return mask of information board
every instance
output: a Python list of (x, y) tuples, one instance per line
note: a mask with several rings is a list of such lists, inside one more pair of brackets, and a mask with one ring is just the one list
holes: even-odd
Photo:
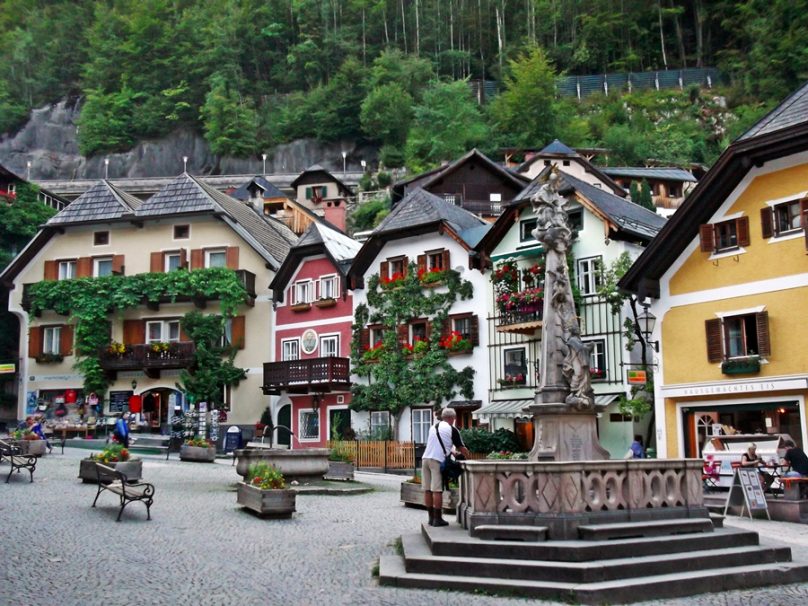
[(755, 511), (765, 511), (767, 517), (771, 520), (768, 507), (760, 480), (760, 473), (757, 468), (753, 467), (744, 468), (738, 467), (735, 472), (724, 511), (725, 516), (730, 507), (741, 507), (740, 515), (744, 515), (744, 509), (749, 512), (749, 517), (752, 518)]
[(125, 410), (129, 403), (129, 398), (135, 393), (132, 391), (111, 391), (110, 396), (109, 409), (110, 413), (121, 413)]
[(231, 426), (225, 434), (225, 440), (223, 448), (224, 452), (233, 452), (236, 450), (241, 448), (242, 436), (242, 432), (240, 428), (236, 426)]

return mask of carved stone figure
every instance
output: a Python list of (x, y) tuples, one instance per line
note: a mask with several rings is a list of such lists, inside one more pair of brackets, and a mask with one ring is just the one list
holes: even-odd
[(590, 364), (592, 345), (583, 342), (580, 337), (580, 332), (576, 324), (568, 328), (568, 336), (565, 341), (566, 354), (563, 362), (562, 371), (570, 387), (570, 393), (564, 401), (579, 410), (591, 408), (595, 404), (591, 385)]

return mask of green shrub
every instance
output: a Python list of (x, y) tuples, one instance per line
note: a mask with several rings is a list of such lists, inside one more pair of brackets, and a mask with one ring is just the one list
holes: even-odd
[(489, 453), (495, 451), (506, 451), (515, 452), (520, 450), (520, 446), (514, 432), (503, 428), (498, 429), (494, 432), (476, 428), (460, 430), (460, 432), (464, 442), (470, 451), (477, 453)]

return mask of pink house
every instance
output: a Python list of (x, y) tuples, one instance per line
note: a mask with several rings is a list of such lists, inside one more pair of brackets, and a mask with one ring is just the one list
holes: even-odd
[[(336, 229), (323, 223), (314, 222), (294, 245), (271, 283), (275, 312), (273, 342), (274, 362), (264, 363), (263, 392), (267, 394), (279, 396), (272, 407), (276, 426), (291, 428), (290, 448), (323, 447), (332, 436), (341, 438), (351, 435), (350, 351), (353, 316), (353, 296), (348, 286), (346, 277), (353, 258), (361, 245)], [(282, 444), (288, 434), (280, 429), (277, 436)]]

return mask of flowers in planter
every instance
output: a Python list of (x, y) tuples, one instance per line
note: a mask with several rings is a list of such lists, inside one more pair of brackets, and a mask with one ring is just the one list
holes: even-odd
[(275, 467), (265, 462), (257, 462), (250, 465), (247, 472), (246, 483), (260, 489), (284, 489), (286, 485), (285, 479), (282, 473)]
[(492, 273), (491, 280), (494, 285), (497, 292), (511, 292), (517, 289), (518, 281), (518, 271), (515, 259), (509, 258), (499, 263)]
[(448, 271), (440, 268), (435, 268), (428, 270), (424, 267), (423, 267), (418, 270), (418, 279), (421, 284), (428, 285), (435, 284), (443, 280), (447, 272)]
[(486, 458), (490, 459), (499, 460), (527, 460), (529, 454), (525, 452), (513, 452), (505, 450), (495, 451), (488, 454)]
[(402, 344), (402, 349), (410, 354), (422, 354), (428, 351), (429, 347), (429, 342), (425, 339), (421, 337), (415, 336), (412, 344), (408, 343)]
[(112, 341), (107, 348), (107, 353), (110, 355), (120, 357), (127, 353), (127, 347), (122, 343), (116, 341)]
[(522, 385), (525, 384), (526, 380), (525, 374), (521, 373), (512, 374), (506, 373), (503, 378), (498, 379), (498, 383), (502, 386)]
[(393, 288), (402, 284), (404, 280), (405, 276), (403, 272), (396, 272), (389, 276), (382, 276), (380, 279), (380, 284), (382, 288)]
[(544, 271), (544, 267), (539, 263), (534, 263), (531, 267), (524, 269), (522, 272), (523, 281), (526, 286), (534, 286), (539, 284), (542, 280)]
[(505, 292), (500, 294), (496, 297), (496, 301), (498, 308), (501, 312), (517, 310), (526, 312), (537, 311), (543, 306), (543, 289), (540, 287), (532, 287), (513, 293)]
[(190, 438), (185, 440), (184, 445), (194, 447), (207, 448), (211, 446), (210, 441), (204, 438), (199, 437)]
[(150, 348), (151, 352), (156, 353), (166, 353), (171, 349), (171, 344), (167, 342), (150, 342)]
[(384, 350), (384, 345), (381, 339), (373, 345), (367, 348), (363, 354), (362, 359), (365, 361), (378, 359), (378, 358)]
[(36, 356), (37, 363), (43, 364), (54, 363), (58, 363), (63, 361), (63, 355), (56, 353), (43, 353)]
[(90, 458), (102, 463), (107, 464), (111, 462), (122, 462), (130, 460), (130, 451), (121, 444), (113, 444), (106, 447), (97, 455), (91, 455)]
[(605, 377), (606, 373), (604, 369), (594, 368), (590, 368), (590, 375), (592, 379), (601, 379)]
[(459, 352), (470, 351), (473, 347), (470, 339), (466, 339), (459, 331), (454, 330), (440, 340), (439, 345), (442, 348), (452, 352)]

